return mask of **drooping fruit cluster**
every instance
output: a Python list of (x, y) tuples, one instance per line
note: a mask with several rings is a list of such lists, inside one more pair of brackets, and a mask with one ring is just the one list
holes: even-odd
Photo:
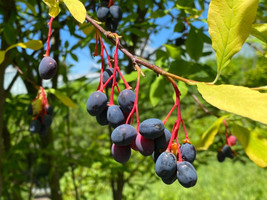
[[(156, 118), (150, 118), (145, 120), (141, 123), (139, 122), (138, 103), (138, 97), (141, 71), (138, 65), (134, 63), (135, 68), (138, 73), (135, 91), (133, 91), (122, 75), (118, 66), (118, 49), (119, 41), (118, 36), (114, 34), (116, 38), (116, 46), (114, 56), (114, 68), (111, 64), (109, 56), (106, 50), (100, 35), (95, 36), (99, 39), (101, 46), (101, 53), (102, 65), (100, 73), (100, 79), (98, 89), (90, 95), (87, 101), (87, 110), (90, 115), (95, 116), (100, 125), (109, 125), (114, 129), (111, 134), (112, 147), (111, 148), (111, 153), (113, 157), (117, 162), (124, 163), (130, 159), (131, 155), (131, 149), (139, 152), (145, 156), (152, 155), (155, 165), (156, 174), (160, 177), (164, 183), (169, 184), (173, 183), (176, 179), (185, 187), (191, 187), (195, 185), (197, 180), (197, 175), (195, 169), (192, 164), (196, 157), (196, 150), (189, 140), (184, 123), (181, 117), (180, 108), (180, 93), (175, 82), (171, 79), (169, 80), (172, 84), (176, 93), (176, 101), (173, 107), (163, 121)], [(177, 119), (171, 132), (165, 128), (165, 124), (172, 113), (177, 107)], [(180, 145), (178, 139), (178, 132), (181, 123), (183, 127), (185, 136), (184, 144)], [(118, 76), (122, 79), (125, 87), (122, 91), (118, 87)], [(116, 88), (118, 92), (118, 104), (114, 105), (114, 91)], [(111, 88), (109, 100), (104, 92), (104, 88)], [(104, 64), (104, 52), (106, 53), (108, 64), (106, 68)], [(133, 115), (135, 114), (136, 118), (136, 128), (132, 125), (134, 120)]]
[(53, 107), (49, 105), (47, 99), (45, 95), (44, 89), (41, 87), (40, 86), (40, 90), (37, 95), (37, 96), (28, 107), (27, 112), (28, 114), (32, 116), (32, 119), (29, 126), (29, 131), (33, 133), (37, 133), (41, 136), (42, 136), (46, 135), (47, 131), (47, 128), (51, 126), (52, 122), (53, 111)]
[(42, 79), (49, 79), (53, 78), (56, 74), (57, 70), (57, 63), (54, 59), (49, 56), (50, 50), (50, 39), (52, 34), (51, 31), (52, 23), (54, 18), (52, 16), (48, 24), (49, 26), (48, 36), (47, 43), (47, 48), (46, 53), (40, 63), (38, 68), (39, 74)]
[(226, 140), (226, 144), (225, 144), (221, 147), (219, 149), (217, 153), (217, 159), (219, 162), (223, 162), (224, 161), (226, 157), (233, 159), (236, 154), (237, 153), (233, 150), (232, 150), (231, 146), (234, 146), (236, 144), (237, 140), (235, 136), (230, 133), (230, 136), (228, 132), (228, 127), (225, 120), (223, 122), (225, 126), (225, 132)]
[(97, 15), (98, 19), (102, 22), (105, 22), (105, 27), (108, 31), (115, 32), (117, 28), (119, 22), (122, 18), (122, 12), (121, 8), (117, 5), (113, 5), (113, 1), (111, 0), (100, 0), (100, 6), (97, 11)]

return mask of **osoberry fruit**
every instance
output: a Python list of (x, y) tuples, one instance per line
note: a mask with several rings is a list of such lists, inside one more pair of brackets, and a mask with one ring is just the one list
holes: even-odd
[(118, 97), (118, 102), (121, 108), (124, 112), (129, 114), (131, 111), (133, 107), (135, 101), (135, 97), (136, 97), (134, 92), (132, 90), (126, 89), (122, 91), (121, 91)]
[(170, 178), (176, 170), (177, 166), (176, 167), (177, 160), (175, 155), (169, 152), (163, 152), (158, 158), (155, 165), (156, 174), (160, 177), (163, 178)]
[(221, 151), (222, 151), (226, 158), (227, 157), (228, 157), (232, 159), (234, 156), (234, 152), (232, 150), (230, 146), (226, 145), (224, 145)]
[(195, 159), (196, 155), (196, 151), (195, 147), (191, 144), (187, 143), (183, 143), (185, 144), (182, 144), (180, 148), (181, 154), (183, 161), (189, 161), (187, 162), (193, 163), (193, 162)]
[(43, 118), (43, 124), (48, 127), (51, 126), (52, 120), (52, 116), (50, 115), (44, 115)]
[(109, 8), (107, 7), (100, 6), (102, 7), (99, 7), (97, 11), (97, 15), (98, 19), (102, 22), (105, 22), (109, 14)]
[(195, 185), (197, 181), (197, 174), (195, 170), (195, 169), (191, 163), (186, 161), (182, 161), (182, 162), (177, 163), (177, 178), (180, 184), (185, 187), (187, 188), (191, 187)]
[(171, 177), (165, 178), (166, 177), (161, 178), (164, 183), (168, 185), (172, 184), (177, 178), (177, 173), (175, 170), (173, 174)]
[(234, 146), (235, 145), (237, 140), (235, 136), (234, 135), (230, 135), (227, 139), (227, 141), (229, 145), (230, 146)]
[(114, 144), (121, 146), (126, 146), (131, 144), (136, 138), (137, 134), (136, 130), (132, 125), (126, 124), (122, 124), (114, 129), (111, 135), (111, 139)]
[(225, 155), (222, 151), (218, 151), (217, 154), (217, 159), (219, 162), (223, 162), (225, 159)]
[(37, 118), (36, 120), (32, 120), (30, 123), (30, 124), (29, 128), (30, 132), (34, 133), (38, 133), (41, 129), (41, 123)]
[(106, 107), (101, 113), (96, 116), (96, 119), (99, 124), (103, 126), (106, 125), (108, 125), (107, 114), (108, 107)]
[(115, 105), (108, 107), (107, 115), (107, 119), (110, 125), (114, 128), (115, 128), (120, 125), (124, 123), (125, 122), (125, 118), (123, 113), (119, 106)]
[(135, 141), (135, 144), (138, 150), (142, 155), (147, 156), (152, 154), (154, 150), (154, 141), (150, 139), (148, 139), (144, 137), (140, 134), (138, 134)]
[(156, 152), (160, 152), (160, 153), (165, 151), (168, 145), (169, 141), (171, 137), (171, 133), (165, 128), (164, 130), (164, 134), (163, 134), (159, 137), (154, 140), (155, 144), (155, 150)]
[(32, 115), (33, 115), (33, 108), (31, 103), (30, 103), (27, 109), (27, 114)]
[(89, 97), (87, 101), (87, 110), (90, 115), (95, 116), (101, 113), (107, 106), (107, 97), (103, 92), (95, 91), (97, 92), (93, 92)]
[(57, 65), (56, 61), (52, 58), (48, 56), (44, 57), (41, 61), (39, 65), (39, 74), (42, 79), (50, 79), (54, 77), (56, 73), (57, 69)]
[(164, 132), (164, 125), (161, 120), (154, 118), (149, 118), (151, 119), (144, 120), (140, 125), (139, 130), (140, 134), (144, 136), (145, 138), (154, 139), (160, 137)]
[(131, 150), (130, 146), (119, 146), (115, 144), (113, 144), (111, 148), (111, 152), (113, 157), (117, 162), (124, 163), (128, 161), (131, 155)]
[(122, 12), (121, 8), (117, 5), (112, 5), (111, 7), (110, 5), (109, 11), (113, 19), (113, 20), (118, 21), (120, 21), (122, 18)]
[(49, 105), (47, 105), (46, 108), (46, 112), (47, 114), (52, 116), (53, 114), (53, 107)]
[[(106, 68), (104, 72), (103, 73), (103, 84), (105, 84), (107, 80), (111, 77), (114, 71), (114, 69), (112, 68)], [(108, 82), (107, 87), (111, 88), (113, 83), (113, 79), (112, 79)], [(120, 77), (118, 72), (116, 72), (116, 81), (118, 82)]]
[(108, 17), (105, 24), (105, 27), (108, 31), (115, 32), (117, 28), (118, 24), (118, 22), (113, 20), (111, 17)]

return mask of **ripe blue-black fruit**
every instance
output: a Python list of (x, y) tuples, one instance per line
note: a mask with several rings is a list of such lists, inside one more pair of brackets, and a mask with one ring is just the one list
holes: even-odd
[(147, 156), (151, 155), (153, 153), (154, 149), (154, 141), (151, 139), (144, 138), (141, 134), (138, 134), (135, 141), (135, 144), (138, 150), (142, 155)]
[(50, 79), (54, 77), (56, 73), (57, 69), (57, 65), (56, 61), (52, 58), (48, 56), (44, 57), (41, 61), (39, 65), (39, 74), (42, 79)]
[(38, 133), (41, 129), (41, 122), (37, 119), (35, 120), (31, 120), (29, 128), (30, 132), (34, 133)]
[(234, 156), (234, 152), (232, 150), (230, 146), (226, 145), (224, 145), (221, 151), (222, 151), (226, 158), (227, 157), (228, 157), (232, 159)]
[(217, 159), (219, 162), (223, 162), (225, 159), (225, 155), (222, 151), (218, 151), (217, 154)]
[(105, 22), (107, 20), (109, 13), (109, 9), (110, 8), (106, 7), (100, 6), (102, 7), (99, 7), (97, 11), (97, 15), (98, 19), (102, 22)]
[(159, 156), (162, 152), (154, 151), (152, 154), (152, 158), (155, 163), (156, 163), (157, 160)]
[(43, 118), (43, 124), (48, 127), (51, 126), (52, 122), (52, 116), (50, 115), (44, 115)]
[(41, 128), (39, 132), (39, 135), (42, 137), (47, 135), (47, 127), (43, 124), (42, 123)]
[(180, 184), (185, 187), (187, 188), (191, 187), (195, 185), (197, 181), (197, 174), (195, 170), (195, 169), (191, 163), (186, 161), (182, 161), (182, 162), (177, 163), (177, 178)]
[[(103, 84), (107, 83), (106, 82), (112, 75), (114, 71), (114, 69), (112, 68), (106, 68), (104, 72), (103, 73)], [(112, 79), (108, 82), (107, 87), (111, 88), (113, 83), (113, 79)], [(116, 81), (118, 82), (120, 78), (118, 71), (116, 71)]]
[(118, 22), (113, 20), (111, 17), (108, 17), (106, 20), (105, 27), (107, 31), (115, 32), (117, 30)]
[(124, 112), (129, 114), (131, 111), (133, 107), (135, 101), (135, 97), (136, 97), (134, 92), (132, 90), (126, 89), (122, 91), (121, 91), (118, 97), (118, 102), (121, 108)]
[(101, 113), (107, 106), (107, 97), (103, 92), (97, 91), (95, 92), (93, 92), (89, 97), (87, 101), (87, 110), (90, 115), (95, 116)]
[(164, 178), (170, 178), (176, 170), (177, 166), (176, 166), (177, 161), (176, 157), (173, 153), (169, 152), (164, 152), (162, 153), (161, 153), (156, 162), (155, 167), (156, 173), (159, 177)]
[(130, 146), (120, 146), (113, 144), (111, 148), (111, 153), (113, 157), (117, 162), (124, 163), (128, 161), (131, 155), (131, 150)]
[(28, 106), (27, 110), (27, 114), (32, 115), (33, 115), (33, 108), (31, 102)]
[(52, 116), (53, 114), (53, 107), (49, 105), (47, 105), (46, 108), (46, 112), (47, 114)]
[(122, 19), (122, 12), (121, 8), (117, 5), (112, 5), (111, 7), (110, 5), (109, 11), (113, 19), (114, 20), (118, 22), (119, 21)]
[(161, 178), (164, 183), (168, 185), (172, 184), (174, 181), (175, 183), (175, 181), (177, 178), (177, 172), (175, 171), (172, 176), (168, 178), (163, 178), (165, 177)]
[(160, 153), (165, 151), (167, 149), (169, 141), (171, 138), (171, 134), (166, 128), (164, 130), (164, 134), (163, 134), (159, 137), (154, 140), (155, 144), (155, 152), (160, 152)]
[(108, 125), (107, 114), (108, 107), (106, 107), (100, 114), (96, 116), (96, 119), (99, 124), (103, 126), (106, 125)]
[(114, 128), (115, 128), (120, 125), (123, 124), (124, 124), (125, 120), (124, 114), (123, 113), (119, 106), (115, 105), (108, 107), (107, 115), (107, 119), (110, 125)]
[(136, 129), (131, 125), (127, 124), (122, 124), (114, 129), (111, 135), (111, 139), (114, 144), (121, 146), (126, 146), (131, 144), (136, 139), (137, 133)]
[(195, 161), (196, 155), (196, 150), (194, 146), (192, 144), (188, 143), (183, 143), (185, 144), (182, 144), (180, 148), (181, 154), (183, 161), (187, 161), (191, 163), (193, 163), (194, 159)]
[(152, 118), (145, 120), (140, 124), (139, 129), (140, 134), (144, 136), (146, 138), (150, 139), (154, 139), (160, 137), (164, 132), (164, 126), (161, 120), (155, 118)]
[(100, 0), (100, 3), (102, 7), (108, 7), (109, 1), (110, 0)]

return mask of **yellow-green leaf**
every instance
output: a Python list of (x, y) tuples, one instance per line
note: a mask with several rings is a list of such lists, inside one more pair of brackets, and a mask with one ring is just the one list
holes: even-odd
[(179, 57), (181, 53), (181, 51), (179, 47), (173, 45), (165, 44), (164, 45), (167, 51), (171, 58), (175, 59), (179, 58)]
[(216, 53), (218, 74), (217, 77), (220, 75), (222, 69), (226, 67), (229, 63), (232, 56), (238, 52), (249, 35), (251, 31), (251, 27), (256, 15), (257, 8), (258, 2), (257, 0), (211, 0), (209, 7), (208, 16), (208, 20), (209, 32), (212, 42), (212, 46)]
[(52, 88), (50, 89), (45, 90), (50, 93), (55, 95), (62, 103), (69, 107), (75, 108), (76, 110), (77, 106), (75, 104), (69, 97), (55, 89)]
[(43, 1), (49, 8), (49, 15), (54, 18), (59, 14), (61, 10), (59, 6), (59, 2), (56, 1), (58, 0), (43, 0)]
[(72, 15), (78, 22), (83, 23), (85, 20), (86, 14), (86, 10), (83, 4), (83, 3), (78, 0), (63, 0), (63, 1), (66, 5)]
[(252, 29), (251, 34), (264, 42), (267, 43), (267, 23), (263, 24), (254, 24), (252, 25)]
[(220, 126), (225, 118), (225, 116), (222, 116), (213, 123), (202, 135), (200, 139), (196, 145), (195, 146), (197, 150), (207, 150), (212, 143), (213, 143), (215, 135), (218, 133)]
[(42, 99), (39, 98), (37, 99), (30, 104), (32, 104), (33, 114), (34, 115), (36, 115), (42, 111)]
[(41, 40), (31, 40), (29, 41), (24, 43), (20, 43), (14, 44), (10, 46), (5, 50), (0, 51), (0, 64), (4, 61), (5, 55), (7, 51), (18, 46), (19, 46), (23, 48), (28, 48), (34, 50), (38, 50), (43, 47), (43, 44)]
[(93, 25), (89, 24), (83, 24), (79, 26), (81, 27), (80, 28), (85, 35), (87, 36), (91, 34), (93, 32), (94, 32), (95, 29)]
[(247, 129), (243, 127), (233, 123), (232, 128), (232, 132), (236, 137), (239, 142), (240, 142), (249, 158), (256, 164), (261, 167), (267, 167), (267, 139), (263, 137), (256, 131), (250, 131)]
[(212, 105), (220, 109), (239, 115), (267, 124), (267, 93), (261, 93), (257, 91), (242, 86), (226, 85), (210, 85), (203, 83), (197, 83), (198, 90), (206, 101)]

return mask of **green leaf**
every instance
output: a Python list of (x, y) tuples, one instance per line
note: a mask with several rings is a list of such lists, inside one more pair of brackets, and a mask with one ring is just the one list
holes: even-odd
[(159, 103), (162, 98), (162, 96), (164, 93), (164, 88), (165, 88), (164, 84), (164, 80), (165, 80), (163, 76), (158, 76), (160, 77), (157, 77), (151, 85), (150, 90), (149, 96), (150, 98), (150, 102), (151, 102), (153, 106), (155, 106)]
[(165, 44), (164, 45), (167, 51), (171, 58), (176, 59), (180, 57), (181, 51), (179, 47), (173, 45)]
[[(188, 89), (187, 84), (183, 83), (185, 82), (179, 81), (177, 85), (178, 88), (181, 94), (180, 99), (181, 100), (187, 95), (188, 91)], [(174, 91), (173, 97), (174, 103), (176, 100), (176, 94)]]
[(198, 30), (192, 26), (191, 27), (190, 31), (185, 42), (186, 50), (190, 57), (196, 61), (198, 61), (199, 57), (201, 57), (203, 48), (203, 41), (201, 35), (200, 35)]
[(49, 8), (49, 15), (54, 18), (59, 14), (61, 10), (59, 6), (59, 2), (56, 1), (58, 0), (43, 0), (43, 1)]
[(207, 150), (212, 143), (213, 143), (215, 135), (218, 133), (220, 126), (225, 118), (226, 118), (226, 116), (222, 116), (213, 123), (202, 135), (200, 139), (196, 145), (195, 146), (197, 150)]
[(39, 98), (37, 99), (30, 104), (32, 104), (33, 114), (34, 115), (36, 115), (42, 111), (42, 99)]
[(212, 46), (216, 53), (218, 74), (217, 73), (217, 78), (218, 78), (223, 68), (225, 68), (229, 63), (232, 56), (238, 52), (249, 35), (251, 31), (252, 24), (255, 19), (257, 9), (258, 1), (256, 0), (211, 0), (209, 7), (208, 18), (209, 32), (212, 42)]
[(18, 43), (10, 46), (5, 50), (0, 51), (0, 64), (4, 61), (5, 55), (7, 51), (18, 46), (24, 48), (28, 48), (34, 50), (38, 50), (43, 47), (43, 44), (41, 40), (31, 40), (25, 43)]
[(267, 93), (261, 93), (257, 91), (242, 86), (226, 85), (210, 85), (203, 83), (197, 83), (198, 90), (206, 101), (212, 105), (222, 110), (229, 112), (255, 120), (265, 124), (267, 124)]
[[(126, 82), (130, 82), (138, 80), (137, 79), (137, 73), (138, 75), (137, 71), (133, 71), (129, 74), (127, 74), (122, 77), (126, 78), (124, 79), (128, 81)], [(124, 80), (120, 79), (120, 83), (123, 83), (123, 81)]]
[(72, 15), (78, 22), (83, 23), (85, 20), (86, 14), (86, 10), (83, 4), (83, 3), (78, 0), (63, 0), (63, 1), (66, 5)]
[(256, 131), (250, 131), (247, 129), (243, 127), (233, 123), (232, 128), (233, 135), (235, 135), (237, 139), (241, 144), (249, 158), (256, 164), (261, 167), (267, 167), (267, 139), (263, 137)]
[(23, 3), (28, 7), (26, 8), (30, 9), (34, 16), (37, 16), (37, 14), (33, 5), (27, 1), (25, 0), (16, 0)]
[(71, 107), (77, 109), (77, 106), (75, 104), (69, 97), (55, 89), (52, 88), (50, 89), (45, 90), (49, 93), (50, 93), (54, 95), (64, 104), (69, 107)]
[(264, 42), (267, 43), (267, 23), (263, 24), (254, 24), (252, 25), (252, 29), (251, 34)]

